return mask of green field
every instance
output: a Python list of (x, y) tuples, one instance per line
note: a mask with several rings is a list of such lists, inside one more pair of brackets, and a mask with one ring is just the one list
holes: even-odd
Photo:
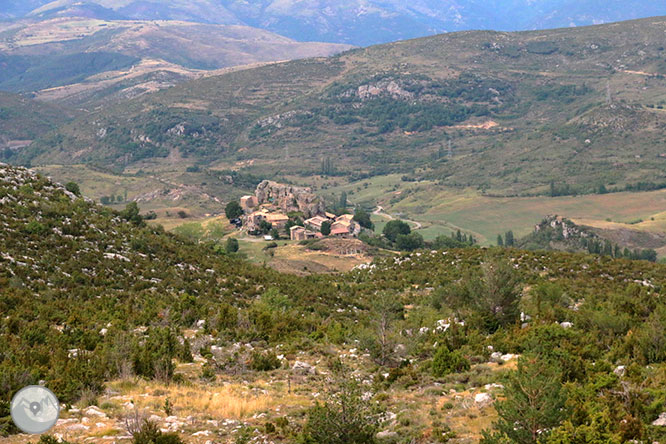
[[(448, 234), (459, 228), (466, 232), (474, 234), (482, 244), (494, 244), (497, 235), (512, 229), (517, 236), (527, 235), (547, 215), (557, 214), (596, 226), (607, 224), (608, 220), (615, 222), (614, 227), (659, 232), (666, 231), (666, 190), (648, 192), (556, 197), (532, 197), (498, 198), (485, 196), (475, 190), (455, 190), (426, 181), (417, 183), (402, 182), (397, 175), (374, 178), (360, 183), (354, 183), (326, 189), (329, 199), (334, 199), (343, 191), (347, 192), (351, 203), (372, 209), (381, 204), (389, 214), (423, 223), (423, 227), (420, 231), (427, 240), (442, 234)], [(384, 218), (373, 216), (379, 232), (383, 226)]]

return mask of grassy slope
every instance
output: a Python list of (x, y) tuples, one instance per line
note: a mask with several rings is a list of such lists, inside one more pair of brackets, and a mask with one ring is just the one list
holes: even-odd
[(69, 118), (68, 113), (59, 107), (45, 104), (35, 101), (23, 96), (0, 92), (0, 147), (2, 147), (7, 140), (32, 140), (66, 122)]
[[(504, 369), (514, 369), (515, 361), (502, 366), (489, 362), (489, 344), (504, 353), (526, 353), (536, 340), (559, 353), (562, 364), (576, 360), (582, 380), (572, 379), (571, 384), (595, 383), (612, 375), (617, 361), (639, 373), (635, 387), (650, 406), (639, 418), (648, 425), (662, 412), (664, 358), (647, 366), (633, 337), (648, 334), (664, 305), (661, 296), (666, 280), (664, 265), (553, 252), (535, 253), (506, 249), (491, 252), (512, 262), (521, 277), (524, 297), (520, 308), (536, 318), (531, 289), (543, 284), (558, 285), (567, 296), (562, 305), (550, 306), (547, 320), (526, 327), (510, 326), (494, 335), (481, 334), (473, 317), (465, 327), (454, 326), (449, 332), (405, 336), (399, 332), (416, 331), (455, 314), (449, 307), (435, 308), (432, 303), (438, 289), (458, 281), (490, 256), (481, 249), (422, 252), (379, 260), (373, 269), (343, 275), (302, 278), (284, 275), (212, 253), (206, 246), (192, 244), (155, 229), (136, 227), (107, 210), (66, 194), (61, 187), (19, 169), (0, 168), (0, 239), (3, 245), (0, 272), (0, 342), (3, 347), (1, 366), (7, 388), (0, 399), (5, 402), (18, 385), (43, 379), (62, 399), (75, 403), (81, 394), (91, 394), (86, 384), (99, 373), (109, 391), (100, 390), (99, 407), (106, 415), (84, 420), (87, 396), (77, 405), (82, 411), (63, 411), (64, 420), (55, 431), (74, 441), (124, 435), (124, 419), (133, 409), (132, 400), (163, 425), (166, 421), (165, 397), (169, 398), (177, 418), (193, 416), (177, 428), (190, 443), (203, 443), (207, 440), (237, 438), (240, 424), (259, 429), (255, 434), (280, 443), (293, 441), (293, 436), (270, 436), (266, 423), (286, 416), (297, 432), (304, 417), (303, 410), (325, 395), (329, 375), (296, 375), (288, 368), (297, 360), (311, 362), (322, 373), (329, 373), (339, 359), (363, 380), (370, 379), (367, 390), (382, 394), (374, 399), (399, 417), (386, 428), (420, 443), (430, 442), (435, 424), (449, 424), (462, 439), (476, 440), (495, 417), (494, 407), (474, 405), (474, 395), (490, 390), (501, 398), (501, 391), (483, 385), (503, 382)], [(377, 330), (369, 320), (368, 305), (381, 292), (391, 292), (408, 314), (396, 323), (396, 339), (405, 345), (405, 359), (414, 359), (395, 382), (384, 381), (378, 376), (387, 369), (375, 365), (358, 339)], [(168, 328), (176, 338), (189, 337), (195, 359), (191, 364), (174, 358), (183, 385), (175, 381), (170, 386), (140, 378), (106, 381), (117, 374), (115, 366), (136, 357)], [(453, 340), (473, 362), (471, 370), (440, 377), (431, 376), (428, 364), (436, 345)], [(284, 367), (266, 373), (246, 368), (251, 356), (243, 345), (250, 342), (256, 351), (274, 351), (285, 356)], [(255, 327), (280, 325), (284, 336), (256, 336)], [(88, 350), (78, 359), (67, 358), (69, 349)], [(203, 363), (213, 370), (213, 378), (201, 379)], [(25, 443), (28, 437), (16, 435), (2, 442)], [(272, 299), (260, 296), (272, 287), (279, 289)], [(211, 345), (219, 346), (220, 359), (212, 358)], [(571, 321), (573, 326), (566, 330), (554, 322)], [(664, 338), (663, 328), (654, 328), (658, 339)], [(192, 328), (202, 318), (206, 328)], [(269, 311), (257, 311), (270, 302)], [(228, 322), (237, 315), (238, 325)]]

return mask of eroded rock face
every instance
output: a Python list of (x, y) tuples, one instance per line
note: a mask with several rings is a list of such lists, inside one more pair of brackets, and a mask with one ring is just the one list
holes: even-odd
[(311, 188), (288, 185), (266, 180), (260, 183), (257, 187), (255, 194), (260, 204), (270, 203), (278, 207), (286, 213), (294, 211), (299, 211), (303, 213), (306, 219), (325, 212), (325, 203), (321, 198), (312, 192)]

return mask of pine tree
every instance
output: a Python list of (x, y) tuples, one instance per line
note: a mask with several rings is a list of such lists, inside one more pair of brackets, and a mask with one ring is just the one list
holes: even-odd
[(497, 237), (497, 245), (500, 246), (504, 246), (504, 242), (501, 234), (498, 234)]
[(347, 194), (344, 190), (341, 194), (339, 204), (339, 209), (345, 212), (348, 206)]
[(505, 245), (511, 247), (509, 246), (514, 246), (514, 235), (512, 231), (510, 230), (505, 233)]
[(485, 432), (481, 443), (486, 444), (502, 442), (508, 438), (509, 442), (521, 444), (535, 444), (543, 440), (551, 430), (559, 425), (566, 415), (565, 408), (566, 397), (560, 381), (560, 371), (554, 363), (545, 361), (536, 356), (525, 356), (519, 360), (517, 369), (510, 376), (504, 392), (506, 399), (496, 402), (495, 406), (499, 416), (498, 420), (494, 425), (496, 433)]

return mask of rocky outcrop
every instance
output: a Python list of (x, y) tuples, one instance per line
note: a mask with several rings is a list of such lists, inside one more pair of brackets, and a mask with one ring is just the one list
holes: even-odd
[(311, 188), (288, 185), (266, 180), (260, 183), (257, 187), (255, 193), (259, 204), (272, 204), (278, 207), (286, 213), (299, 211), (303, 213), (306, 219), (325, 212), (325, 203), (320, 197), (313, 193)]

